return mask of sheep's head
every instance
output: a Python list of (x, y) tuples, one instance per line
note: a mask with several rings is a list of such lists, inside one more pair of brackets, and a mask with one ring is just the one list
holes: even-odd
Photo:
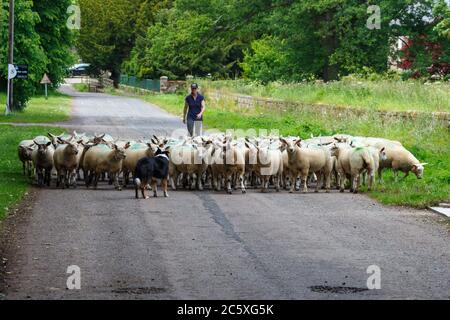
[(50, 141), (46, 143), (40, 144), (35, 141), (34, 142), (37, 146), (37, 152), (39, 156), (45, 155), (47, 149), (51, 144), (52, 146), (52, 142)]
[(49, 136), (52, 143), (55, 147), (59, 143), (59, 139), (63, 137), (64, 135), (64, 133), (63, 133), (59, 135), (55, 135), (49, 132), (46, 134)]
[(79, 141), (73, 142), (73, 138), (69, 141), (59, 137), (57, 139), (58, 143), (67, 145), (65, 151), (67, 153), (73, 155), (77, 155), (79, 151), (78, 146), (78, 144), (81, 144), (82, 142), (81, 138)]
[(22, 153), (23, 154), (29, 157), (31, 157), (32, 151), (34, 150), (33, 146), (35, 145), (33, 144), (32, 144), (28, 146), (20, 145), (19, 148), (21, 149)]
[(387, 159), (386, 150), (385, 152), (385, 147), (382, 147), (379, 151), (379, 159), (382, 161), (386, 161)]
[(300, 147), (301, 140), (300, 138), (295, 140), (296, 141), (291, 140), (287, 140), (283, 138), (280, 137), (280, 140), (282, 144), (282, 148), (283, 148), (289, 153), (287, 154), (292, 154), (296, 151), (296, 147)]
[(422, 179), (423, 178), (424, 166), (428, 163), (420, 163), (412, 166), (411, 171), (415, 174), (418, 179)]
[(112, 145), (114, 153), (114, 158), (117, 160), (122, 160), (126, 158), (126, 156), (125, 149), (117, 146), (118, 145), (114, 144)]

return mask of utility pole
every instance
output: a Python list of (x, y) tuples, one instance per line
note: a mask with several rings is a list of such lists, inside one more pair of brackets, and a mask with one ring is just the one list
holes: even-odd
[(8, 65), (7, 98), (7, 102), (5, 114), (11, 113), (13, 104), (13, 79), (10, 79), (10, 65), (13, 65), (14, 53), (14, 0), (9, 0), (9, 42), (8, 61)]

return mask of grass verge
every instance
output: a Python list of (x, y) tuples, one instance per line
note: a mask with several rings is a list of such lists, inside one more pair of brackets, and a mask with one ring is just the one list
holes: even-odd
[[(210, 129), (215, 128), (220, 130), (233, 129), (277, 129), (281, 135), (298, 135), (303, 138), (308, 138), (311, 134), (315, 136), (342, 133), (354, 135), (381, 137), (398, 140), (422, 162), (427, 162), (424, 179), (419, 180), (412, 174), (404, 180), (394, 183), (391, 171), (384, 173), (385, 184), (376, 186), (369, 195), (385, 204), (398, 205), (406, 205), (421, 208), (444, 201), (449, 201), (450, 177), (450, 140), (448, 134), (447, 124), (425, 116), (414, 120), (406, 120), (398, 118), (385, 118), (375, 112), (356, 116), (350, 112), (330, 114), (317, 112), (312, 108), (289, 108), (275, 111), (261, 108), (247, 109), (240, 109), (230, 101), (220, 101), (216, 103), (208, 103), (204, 119), (205, 127)], [(184, 103), (184, 96), (173, 94), (160, 95), (155, 93), (139, 97), (148, 102), (156, 104), (174, 115), (181, 116)]]
[(0, 221), (5, 217), (8, 210), (10, 208), (20, 201), (30, 185), (29, 180), (30, 179), (22, 175), (22, 165), (18, 158), (17, 151), (17, 147), (20, 141), (25, 139), (29, 139), (47, 132), (52, 131), (50, 132), (65, 130), (60, 128), (50, 127), (43, 127), (23, 126), (17, 127), (10, 125), (0, 125), (0, 205)]
[(310, 104), (322, 104), (365, 109), (376, 111), (409, 111), (432, 112), (445, 112), (450, 113), (450, 82), (423, 83), (417, 80), (404, 81), (396, 80), (381, 80), (373, 81), (356, 78), (350, 76), (340, 81), (336, 81), (325, 83), (307, 82), (286, 84), (275, 82), (264, 85), (244, 80), (231, 80), (215, 81), (199, 80), (200, 84), (204, 90), (213, 89), (225, 92), (242, 94), (261, 97), (282, 99), (291, 102)]
[[(6, 116), (4, 114), (4, 109), (1, 109), (0, 118), (0, 122), (12, 122), (35, 123), (40, 123), (64, 121), (69, 119), (70, 115), (72, 98), (69, 96), (53, 90), (49, 92), (48, 100), (46, 100), (44, 95), (38, 95), (31, 98), (26, 108), (22, 111), (18, 111)], [(0, 93), (0, 105), (5, 106), (6, 97), (4, 93)]]

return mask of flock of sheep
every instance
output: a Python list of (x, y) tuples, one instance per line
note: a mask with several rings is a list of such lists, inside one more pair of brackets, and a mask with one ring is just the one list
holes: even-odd
[(199, 137), (185, 137), (175, 138), (154, 136), (148, 141), (142, 140), (138, 141), (116, 140), (106, 134), (89, 136), (75, 132), (69, 134), (38, 136), (31, 140), (21, 141), (18, 147), (18, 155), (23, 164), (23, 173), (36, 178), (38, 186), (50, 185), (52, 174), (56, 173), (56, 186), (64, 188), (77, 187), (77, 180), (83, 179), (87, 188), (97, 186), (99, 180), (107, 180), (118, 190), (129, 185), (139, 159), (153, 156), (158, 148), (170, 153), (169, 178), (173, 190), (180, 187), (202, 190), (206, 185), (219, 191), (223, 186), (229, 194), (238, 187), (244, 194), (248, 186), (259, 188), (265, 193), (271, 185), (278, 191), (282, 188), (292, 191), (301, 189), (306, 192), (309, 184), (314, 181), (316, 193), (323, 187), (328, 193), (332, 184), (343, 192), (348, 180), (350, 191), (356, 193), (367, 177), (368, 190), (372, 188), (376, 171), (382, 184), (382, 169), (392, 168), (396, 181), (400, 170), (405, 173), (405, 178), (412, 171), (418, 178), (422, 178), (425, 163), (420, 163), (400, 142), (379, 138), (349, 136), (341, 134), (332, 136), (316, 137), (304, 140), (297, 137), (281, 137), (233, 138), (220, 133)]

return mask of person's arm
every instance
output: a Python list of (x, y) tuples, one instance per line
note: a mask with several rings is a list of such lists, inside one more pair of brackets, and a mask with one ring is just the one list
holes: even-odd
[(201, 118), (204, 112), (206, 107), (205, 100), (202, 100), (201, 105), (202, 109), (201, 107), (201, 111), (197, 116), (198, 119), (202, 119)]
[(185, 103), (183, 113), (183, 123), (186, 123), (186, 119), (188, 108), (188, 104), (185, 100)]

